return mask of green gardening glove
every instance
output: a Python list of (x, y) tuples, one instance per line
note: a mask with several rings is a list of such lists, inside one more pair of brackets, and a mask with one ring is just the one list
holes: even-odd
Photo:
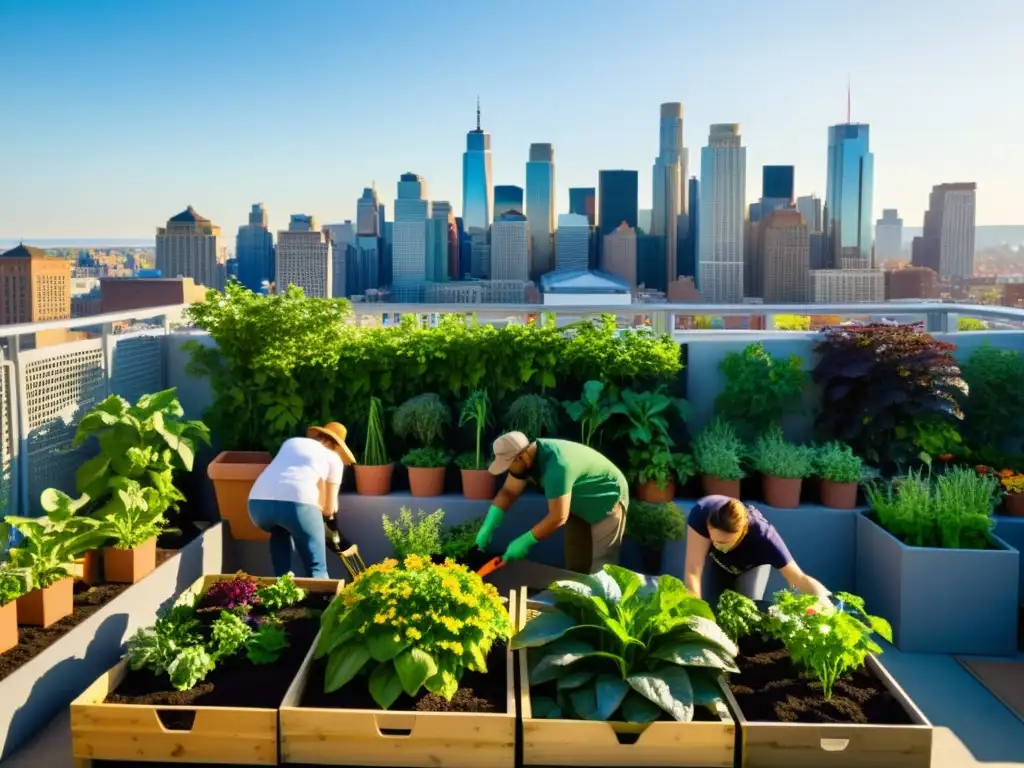
[(475, 542), (476, 547), (481, 551), (485, 551), (490, 544), (492, 540), (494, 532), (502, 523), (505, 513), (501, 508), (491, 505), (483, 523), (477, 535)]
[(530, 530), (512, 541), (502, 556), (502, 560), (506, 562), (511, 562), (521, 560), (525, 558), (529, 552), (538, 542)]

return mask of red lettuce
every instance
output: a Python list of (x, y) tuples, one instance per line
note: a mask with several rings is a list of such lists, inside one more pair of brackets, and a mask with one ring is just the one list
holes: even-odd
[(203, 598), (202, 607), (209, 608), (219, 608), (227, 610), (232, 610), (239, 607), (255, 605), (258, 601), (257, 596), (257, 584), (246, 575), (238, 575), (235, 579), (216, 583), (209, 588)]

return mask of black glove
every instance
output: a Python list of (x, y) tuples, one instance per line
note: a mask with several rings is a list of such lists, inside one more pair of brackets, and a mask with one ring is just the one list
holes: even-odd
[(334, 552), (339, 554), (343, 551), (342, 544), (342, 538), (338, 530), (335, 515), (324, 519), (325, 531), (325, 540), (327, 548)]

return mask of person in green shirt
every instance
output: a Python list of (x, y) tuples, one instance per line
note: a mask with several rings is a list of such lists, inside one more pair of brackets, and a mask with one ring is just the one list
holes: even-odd
[(568, 570), (590, 574), (601, 570), (606, 563), (617, 564), (624, 531), (629, 500), (627, 479), (612, 462), (593, 448), (567, 440), (539, 438), (532, 442), (521, 432), (515, 431), (501, 435), (493, 444), (494, 460), (488, 469), (496, 476), (508, 471), (507, 479), (492, 503), (476, 540), (476, 547), (485, 550), (509, 508), (519, 497), (531, 481), (540, 486), (548, 500), (548, 514), (541, 522), (511, 542), (501, 558), (506, 562), (524, 559), (532, 547), (564, 526), (565, 566)]

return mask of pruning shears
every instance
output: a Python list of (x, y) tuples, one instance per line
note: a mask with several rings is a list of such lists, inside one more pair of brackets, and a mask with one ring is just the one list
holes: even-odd
[(499, 555), (490, 560), (477, 570), (477, 575), (483, 578), (485, 578), (504, 566), (505, 562)]

